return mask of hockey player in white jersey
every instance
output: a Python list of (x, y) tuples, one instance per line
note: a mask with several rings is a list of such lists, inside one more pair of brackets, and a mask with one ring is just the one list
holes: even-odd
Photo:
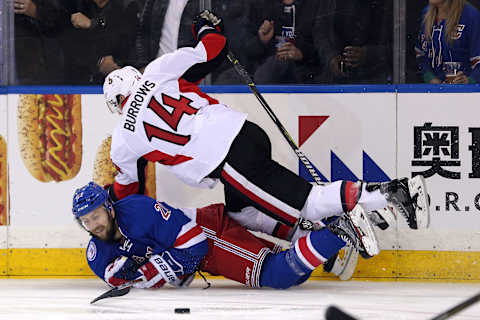
[[(142, 74), (130, 66), (113, 72), (107, 76), (103, 88), (107, 104), (111, 110), (121, 113), (121, 118), (112, 135), (111, 158), (119, 172), (109, 192), (113, 200), (120, 199), (134, 193), (143, 193), (143, 168), (148, 160), (161, 163), (188, 185), (200, 187), (212, 187), (220, 180), (224, 185), (227, 211), (240, 213), (238, 217), (241, 221), (242, 209), (253, 206), (266, 215), (265, 219), (260, 218), (261, 229), (268, 229), (272, 235), (290, 241), (297, 228), (311, 230), (313, 226), (321, 226), (328, 222), (327, 218), (346, 214), (353, 218), (353, 209), (359, 204), (367, 211), (383, 208), (390, 204), (401, 212), (412, 229), (427, 228), (429, 221), (429, 212), (423, 178), (403, 179), (380, 184), (368, 184), (360, 182), (338, 181), (325, 186), (312, 185), (271, 158), (271, 145), (268, 136), (258, 125), (246, 120), (247, 115), (232, 109), (200, 91), (196, 84), (226, 58), (227, 40), (224, 35), (221, 19), (205, 10), (194, 21), (192, 30), (199, 43), (194, 47), (185, 47), (164, 55), (150, 63)], [(378, 253), (363, 242), (364, 255), (369, 256)], [(365, 214), (357, 214), (357, 220), (364, 218)]]

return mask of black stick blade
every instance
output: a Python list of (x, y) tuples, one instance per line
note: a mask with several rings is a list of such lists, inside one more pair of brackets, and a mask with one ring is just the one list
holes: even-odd
[(130, 292), (131, 286), (129, 286), (124, 288), (118, 289), (120, 288), (114, 288), (102, 294), (91, 301), (90, 304), (92, 304), (98, 301), (106, 298), (117, 297), (125, 295)]
[(329, 306), (326, 311), (325, 318), (327, 320), (357, 320), (357, 319), (346, 313), (338, 308), (334, 306)]

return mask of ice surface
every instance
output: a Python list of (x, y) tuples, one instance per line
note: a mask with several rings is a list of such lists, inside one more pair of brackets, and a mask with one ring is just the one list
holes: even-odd
[[(16, 320), (21, 319), (84, 319), (88, 320), (105, 319), (183, 319), (267, 319), (272, 320), (289, 319), (323, 319), (326, 308), (333, 304), (363, 320), (379, 319), (426, 320), (476, 294), (480, 289), (479, 284), (459, 283), (377, 282), (353, 281), (344, 282), (336, 281), (310, 281), (301, 286), (285, 290), (261, 289), (251, 289), (228, 280), (210, 279), (212, 285), (211, 289), (203, 290), (204, 282), (197, 278), (188, 289), (165, 288), (154, 290), (133, 289), (125, 296), (102, 300), (93, 305), (88, 304), (91, 300), (109, 289), (104, 283), (97, 279), (0, 279), (0, 319)], [(480, 303), (460, 313), (451, 319), (480, 319)], [(191, 314), (174, 314), (174, 308), (191, 308)]]

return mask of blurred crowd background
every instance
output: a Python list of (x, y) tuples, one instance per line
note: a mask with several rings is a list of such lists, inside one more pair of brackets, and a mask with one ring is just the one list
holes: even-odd
[[(409, 83), (441, 83), (446, 81), (444, 61), (459, 62), (463, 77), (461, 83), (476, 83), (476, 76), (473, 71), (480, 56), (476, 51), (480, 44), (480, 21), (477, 9), (480, 0), (465, 1), (460, 0), (49, 0), (3, 0), (0, 8), (1, 32), (0, 55), (1, 85), (99, 85), (110, 71), (128, 65), (141, 69), (154, 59), (177, 48), (195, 44), (191, 31), (191, 22), (195, 15), (203, 9), (211, 9), (223, 19), (231, 50), (248, 70), (257, 84), (386, 84)], [(227, 60), (221, 67), (205, 80), (203, 84), (243, 84)], [(433, 32), (425, 32), (424, 17), (429, 12), (427, 6), (433, 7), (446, 2), (451, 13), (440, 10), (434, 11), (433, 26), (427, 23)], [(454, 31), (459, 37), (439, 42), (440, 52), (435, 44), (436, 30), (448, 34)], [(460, 6), (461, 18), (455, 10), (454, 6)]]

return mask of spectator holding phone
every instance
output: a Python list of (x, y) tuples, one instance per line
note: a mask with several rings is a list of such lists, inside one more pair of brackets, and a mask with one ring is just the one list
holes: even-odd
[(316, 31), (312, 27), (321, 2), (315, 0), (277, 0), (257, 3), (251, 12), (249, 32), (250, 38), (245, 42), (244, 49), (249, 61), (259, 61), (258, 65), (254, 67), (254, 78), (257, 83), (268, 84), (295, 83), (312, 83), (316, 72), (320, 69), (316, 51), (313, 45), (313, 35)]

